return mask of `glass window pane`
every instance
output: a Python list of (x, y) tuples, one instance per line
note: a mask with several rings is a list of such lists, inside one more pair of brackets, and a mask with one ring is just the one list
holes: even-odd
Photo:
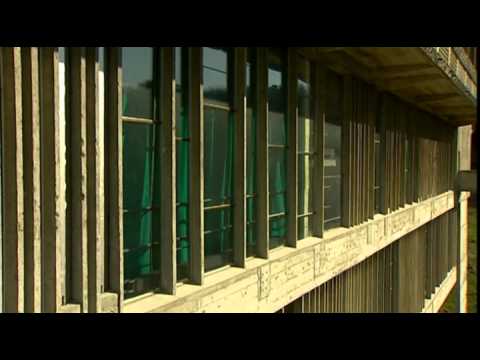
[(326, 119), (325, 126), (325, 130), (324, 169), (324, 228), (327, 230), (341, 225), (341, 125), (341, 114), (342, 100), (341, 102), (342, 93), (341, 78), (329, 72), (328, 82), (329, 92), (329, 96), (327, 100), (327, 106), (331, 115)]
[(312, 186), (313, 166), (313, 160), (311, 156), (299, 155), (298, 158), (298, 214), (300, 215), (308, 213), (313, 211), (313, 190)]
[(123, 115), (132, 117), (153, 119), (153, 48), (147, 47), (122, 47), (122, 54), (123, 94)]
[(287, 234), (287, 219), (286, 215), (281, 217), (276, 217), (269, 220), (269, 249), (273, 249), (280, 246), (285, 244), (285, 238)]
[(229, 203), (232, 196), (233, 146), (233, 125), (228, 112), (223, 110), (212, 108), (205, 106), (204, 117), (204, 135), (205, 139), (204, 144), (204, 152), (205, 206), (210, 206), (225, 203)]
[(136, 124), (124, 122), (123, 127), (123, 183), (124, 209), (142, 209), (151, 206), (152, 202), (152, 165), (154, 149), (153, 142), (153, 135), (154, 125), (144, 124)]
[(207, 101), (210, 100), (218, 101), (224, 103), (229, 103), (228, 84), (228, 76), (227, 72), (228, 60), (228, 53), (226, 49), (207, 48), (203, 48), (203, 85), (204, 97)]
[(312, 230), (313, 226), (312, 225), (311, 216), (305, 216), (307, 217), (303, 217), (299, 218), (298, 223), (298, 239), (304, 239), (308, 237), (312, 236)]
[(205, 271), (209, 271), (219, 267), (227, 265), (233, 261), (232, 227), (232, 221), (231, 217), (232, 209), (230, 208), (215, 210), (205, 211), (205, 233), (204, 237), (205, 245)]

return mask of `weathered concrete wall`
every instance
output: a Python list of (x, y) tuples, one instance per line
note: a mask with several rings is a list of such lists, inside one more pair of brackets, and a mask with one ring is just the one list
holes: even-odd
[(456, 268), (453, 268), (439, 287), (436, 288), (436, 292), (428, 299), (425, 300), (425, 306), (422, 313), (437, 313), (440, 309), (444, 303), (449, 294), (455, 285), (456, 282), (457, 272)]
[(342, 272), (364, 260), (369, 256), (454, 207), (454, 195), (452, 191), (418, 204), (407, 206), (387, 216), (377, 215), (374, 220), (349, 229), (337, 229), (326, 232), (323, 239), (311, 238), (300, 241), (297, 249), (283, 248), (273, 251), (269, 260), (253, 259), (247, 261), (246, 269), (236, 268), (228, 268), (206, 275), (204, 286), (186, 285), (178, 287), (176, 296), (158, 294), (146, 296), (141, 299), (124, 303), (124, 312), (274, 312)]

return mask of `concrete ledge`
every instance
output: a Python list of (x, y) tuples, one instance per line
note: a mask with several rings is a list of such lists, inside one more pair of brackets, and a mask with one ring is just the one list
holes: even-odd
[(436, 288), (436, 292), (433, 294), (431, 298), (425, 301), (425, 306), (421, 313), (438, 313), (438, 312), (444, 303), (446, 299), (455, 285), (457, 274), (455, 266), (447, 275), (447, 276), (439, 287)]
[(271, 251), (269, 260), (257, 259), (247, 259), (246, 268), (227, 267), (205, 275), (204, 285), (200, 286), (187, 284), (178, 286), (176, 295), (150, 294), (124, 302), (123, 312), (153, 312), (274, 312), (337, 275), (361, 262), (376, 252), (449, 210), (453, 207), (453, 192), (448, 192), (417, 204), (408, 205), (389, 215), (376, 215), (374, 219), (355, 227), (334, 229), (325, 233), (323, 238), (309, 238), (299, 241), (297, 249), (284, 247)]

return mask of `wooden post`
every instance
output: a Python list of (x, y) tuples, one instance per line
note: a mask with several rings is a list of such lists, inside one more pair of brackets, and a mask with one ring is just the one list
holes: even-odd
[(202, 49), (198, 47), (189, 48), (189, 57), (190, 61), (189, 68), (189, 112), (190, 146), (190, 174), (192, 181), (190, 181), (189, 222), (189, 226), (191, 246), (191, 281), (197, 285), (202, 285), (205, 271), (204, 266), (204, 155), (203, 157), (204, 150), (203, 146), (204, 136), (203, 131), (204, 127), (203, 120), (203, 91), (202, 68)]
[(235, 133), (235, 148), (234, 152), (235, 160), (234, 176), (235, 180), (234, 194), (234, 219), (233, 223), (234, 229), (233, 239), (234, 247), (233, 251), (234, 261), (234, 265), (240, 267), (245, 267), (246, 253), (246, 195), (247, 189), (246, 166), (247, 156), (246, 129), (247, 125), (246, 112), (246, 76), (247, 48), (243, 47), (239, 47), (234, 49), (234, 95)]

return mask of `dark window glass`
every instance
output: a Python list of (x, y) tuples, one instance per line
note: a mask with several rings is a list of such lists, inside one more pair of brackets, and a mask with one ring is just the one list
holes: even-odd
[(229, 102), (228, 83), (228, 74), (227, 70), (228, 62), (228, 53), (227, 49), (219, 48), (203, 48), (203, 84), (204, 98), (209, 101), (214, 102), (227, 103)]
[(287, 144), (286, 103), (286, 88), (285, 63), (284, 54), (281, 50), (269, 48), (268, 53), (268, 118), (269, 170), (269, 189), (270, 241), (270, 248), (272, 249), (284, 244), (285, 240), (287, 224), (287, 219), (285, 215), (287, 211), (286, 204), (286, 198), (287, 176), (286, 172), (287, 164), (286, 148)]
[(248, 53), (246, 73), (246, 86), (247, 108), (246, 112), (247, 130), (247, 202), (247, 232), (246, 236), (247, 240), (247, 256), (249, 257), (255, 255), (256, 237), (256, 225), (255, 221), (256, 215), (256, 204), (255, 200), (256, 186), (256, 116), (254, 103), (255, 99), (255, 54), (253, 49), (249, 48)]
[[(203, 48), (204, 100), (204, 181), (205, 241), (205, 271), (209, 271), (232, 263), (232, 206), (233, 184), (233, 120), (229, 100), (231, 96), (229, 86), (229, 53), (228, 49)], [(217, 107), (220, 101), (223, 108)]]
[(329, 73), (327, 78), (328, 84), (327, 113), (329, 114), (325, 121), (324, 174), (324, 229), (326, 230), (337, 227), (341, 225), (341, 131), (342, 133), (341, 124), (342, 93), (341, 78), (333, 73)]
[[(143, 66), (147, 63), (153, 65), (153, 52), (151, 48), (123, 48), (123, 76), (125, 80), (124, 87), (124, 99), (132, 105), (130, 94), (135, 93), (137, 97), (129, 111), (129, 104), (124, 104), (127, 111), (123, 114), (134, 117), (150, 117), (141, 123), (131, 121), (126, 116), (123, 121), (123, 183), (124, 259), (125, 299), (139, 294), (154, 290), (160, 267), (160, 247), (158, 230), (160, 201), (158, 192), (160, 169), (159, 159), (155, 150), (157, 125), (153, 120), (153, 114), (146, 112), (147, 107), (143, 107), (138, 104), (153, 104), (152, 94), (153, 74), (152, 68), (146, 75)], [(138, 83), (150, 83), (150, 92), (134, 92), (142, 87)], [(135, 86), (132, 79), (138, 80)], [(149, 53), (151, 58), (146, 58)]]
[(176, 109), (176, 195), (177, 207), (176, 211), (177, 219), (177, 237), (176, 241), (177, 253), (177, 280), (184, 280), (189, 277), (190, 259), (190, 247), (188, 221), (189, 219), (189, 154), (190, 148), (187, 103), (187, 82), (186, 75), (188, 72), (187, 48), (175, 47), (175, 73), (176, 95), (175, 101)]
[(153, 119), (153, 48), (139, 47), (123, 47), (123, 61), (122, 65), (123, 69), (123, 115), (130, 117)]

